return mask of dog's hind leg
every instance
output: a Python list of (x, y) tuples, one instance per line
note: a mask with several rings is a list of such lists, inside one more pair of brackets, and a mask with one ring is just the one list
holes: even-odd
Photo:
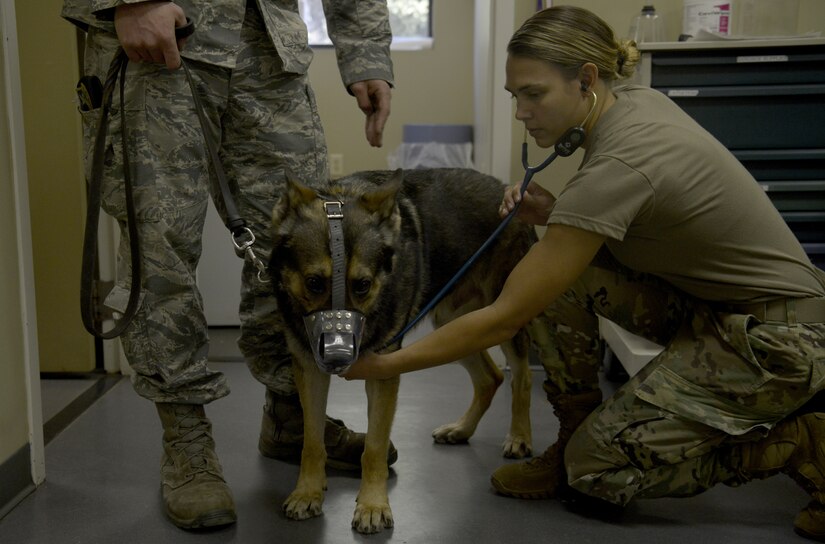
[(505, 356), (511, 372), (511, 421), (510, 430), (503, 444), (503, 456), (509, 458), (523, 458), (532, 455), (532, 438), (530, 414), (532, 380), (527, 353), (529, 346), (524, 331), (520, 331), (512, 340), (504, 343), (500, 346)]
[(324, 441), (325, 417), (330, 375), (321, 373), (311, 361), (303, 367), (296, 361), (293, 366), (295, 379), (304, 415), (304, 440), (298, 481), (295, 489), (282, 505), (287, 518), (299, 520), (307, 519), (321, 514), (326, 486), (326, 474), (325, 470), (326, 452)]
[(503, 375), (487, 352), (483, 351), (461, 360), (460, 364), (469, 372), (473, 385), (473, 398), (467, 411), (455, 422), (442, 425), (433, 431), (432, 435), (436, 443), (454, 444), (467, 442), (475, 431), (480, 420), (489, 407), (498, 388), (503, 381)]
[(387, 485), (388, 472), (387, 455), (390, 439), (390, 434), (397, 403), (398, 388), (400, 381), (398, 377), (388, 380), (368, 380), (365, 385), (368, 399), (368, 425), (362, 462), (361, 486), (356, 501), (357, 503), (351, 526), (360, 533), (375, 533), (394, 526), (394, 521), (388, 498)]

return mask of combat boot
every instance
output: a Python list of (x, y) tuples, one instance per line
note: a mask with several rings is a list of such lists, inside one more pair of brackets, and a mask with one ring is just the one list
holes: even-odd
[(777, 424), (765, 438), (756, 442), (737, 445), (734, 450), (739, 449), (741, 458), (739, 469), (740, 475), (744, 481), (755, 478), (765, 478), (779, 472), (787, 474), (811, 495), (811, 501), (797, 516), (794, 523), (795, 530), (799, 535), (814, 540), (825, 542), (825, 413), (809, 413), (786, 419)]
[(231, 492), (224, 479), (220, 463), (215, 452), (215, 446), (211, 433), (211, 423), (207, 418), (202, 405), (169, 403), (156, 403), (163, 428), (163, 453), (161, 465), (161, 487), (165, 512), (176, 526), (186, 529), (195, 529), (215, 527), (231, 524), (236, 521), (235, 506)]
[[(259, 443), (259, 451), (264, 456), (293, 463), (300, 462), (303, 445), (303, 412), (298, 395), (280, 395), (267, 389)], [(327, 455), (327, 466), (340, 470), (357, 471), (361, 470), (361, 456), (364, 450), (366, 434), (355, 432), (347, 428), (341, 420), (326, 417), (324, 439)], [(394, 463), (399, 455), (391, 441), (388, 451), (388, 466)]]
[(600, 390), (574, 394), (561, 394), (552, 383), (545, 381), (544, 388), (560, 424), (557, 441), (541, 455), (525, 462), (504, 465), (496, 470), (491, 477), (492, 484), (496, 491), (502, 495), (526, 499), (536, 499), (555, 498), (566, 487), (567, 479), (564, 463), (564, 450), (572, 434), (587, 416), (601, 403), (602, 397)]

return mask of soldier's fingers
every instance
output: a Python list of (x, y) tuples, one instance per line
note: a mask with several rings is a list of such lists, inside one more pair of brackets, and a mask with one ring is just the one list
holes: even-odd
[(180, 67), (181, 63), (180, 55), (176, 41), (172, 40), (163, 50), (163, 59), (160, 61), (165, 63), (168, 69), (174, 70)]

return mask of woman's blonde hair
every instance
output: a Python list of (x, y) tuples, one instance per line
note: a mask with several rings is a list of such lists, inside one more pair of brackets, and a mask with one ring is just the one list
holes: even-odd
[(508, 53), (515, 56), (547, 61), (557, 66), (572, 79), (576, 77), (581, 66), (589, 62), (594, 64), (598, 69), (600, 78), (608, 82), (626, 78), (632, 75), (641, 55), (632, 40), (617, 40), (611, 27), (596, 15), (586, 9), (566, 5), (548, 8), (537, 12), (523, 23), (510, 40), (507, 49)]

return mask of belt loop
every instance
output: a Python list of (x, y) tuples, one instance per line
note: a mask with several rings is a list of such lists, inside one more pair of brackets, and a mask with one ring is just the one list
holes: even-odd
[(786, 306), (787, 314), (787, 322), (789, 326), (793, 326), (797, 325), (796, 300), (792, 298), (787, 298), (785, 302)]

